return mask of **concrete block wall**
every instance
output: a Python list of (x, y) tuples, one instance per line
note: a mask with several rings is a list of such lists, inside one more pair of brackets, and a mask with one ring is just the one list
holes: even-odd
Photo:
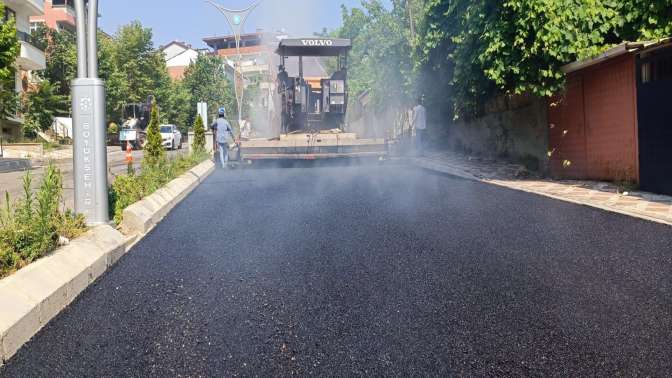
[(548, 127), (547, 104), (545, 99), (537, 98), (531, 98), (522, 105), (513, 109), (489, 113), (479, 118), (467, 121), (458, 121), (448, 126), (448, 145), (453, 149), (489, 158), (505, 158), (515, 161), (524, 161), (533, 159), (538, 162), (540, 170), (545, 171), (547, 166), (548, 142)]

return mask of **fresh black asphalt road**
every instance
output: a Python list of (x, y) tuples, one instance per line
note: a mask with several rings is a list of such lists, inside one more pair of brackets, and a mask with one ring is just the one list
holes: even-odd
[(664, 376), (672, 372), (672, 228), (523, 193), (402, 166), (365, 166), (217, 171), (120, 262), (10, 360), (0, 375), (10, 377), (107, 376), (111, 377), (234, 376), (278, 376), (301, 375), (338, 376)]

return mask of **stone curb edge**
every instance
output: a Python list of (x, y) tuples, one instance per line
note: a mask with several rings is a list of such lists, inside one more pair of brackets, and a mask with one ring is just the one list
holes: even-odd
[(663, 219), (652, 217), (636, 212), (630, 212), (611, 207), (563, 197), (539, 191), (508, 185), (504, 183), (496, 181), (484, 179), (478, 177), (464, 172), (460, 170), (427, 160), (421, 159), (415, 159), (414, 164), (420, 168), (450, 175), (474, 181), (480, 182), (514, 190), (525, 192), (561, 201), (575, 204), (599, 209), (605, 211), (641, 219), (665, 225), (672, 226), (672, 222)]
[(0, 280), (0, 367), (8, 360), (43, 327), (69, 305), (90, 285), (110, 268), (175, 206), (214, 171), (214, 162), (207, 160), (171, 182), (165, 187), (130, 208), (143, 210), (137, 214), (131, 209), (130, 216), (141, 220), (148, 228), (135, 228), (135, 223), (125, 226), (131, 233), (127, 236), (108, 225), (94, 227), (82, 236), (74, 240), (69, 244), (36, 261), (12, 275)]

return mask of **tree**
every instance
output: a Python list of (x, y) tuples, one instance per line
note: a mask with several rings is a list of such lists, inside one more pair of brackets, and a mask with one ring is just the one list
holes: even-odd
[(194, 133), (194, 140), (192, 144), (193, 152), (200, 152), (205, 150), (205, 129), (202, 118), (198, 115), (195, 122), (193, 127)]
[(44, 50), (46, 59), (46, 69), (41, 71), (35, 72), (39, 77), (48, 81), (56, 88), (59, 95), (70, 96), (70, 87), (72, 80), (76, 77), (77, 67), (76, 34), (66, 29), (58, 31), (49, 28), (44, 25), (40, 25), (32, 34), (35, 45)]
[(147, 135), (147, 139), (144, 148), (143, 164), (149, 167), (159, 167), (165, 160), (165, 152), (162, 143), (162, 139), (160, 131), (158, 108), (156, 101), (152, 101), (152, 106), (150, 120), (146, 131)]
[(224, 106), (231, 117), (237, 117), (237, 108), (233, 85), (227, 76), (224, 70), (222, 59), (216, 56), (202, 55), (186, 69), (183, 81), (184, 88), (191, 94), (191, 109), (196, 109), (198, 102), (206, 102), (211, 112), (216, 111), (220, 106)]
[(192, 95), (181, 81), (174, 81), (168, 84), (168, 90), (165, 95), (163, 108), (165, 109), (161, 114), (163, 124), (164, 123), (171, 123), (177, 125), (183, 134), (188, 133), (188, 126), (192, 123), (193, 115), (196, 106), (192, 107)]
[(44, 80), (38, 84), (37, 89), (26, 94), (26, 105), (25, 114), (26, 122), (24, 131), (34, 134), (39, 131), (46, 131), (52, 124), (53, 118), (57, 116), (66, 116), (69, 114), (68, 103), (68, 96), (58, 94), (58, 85), (51, 84), (48, 80)]
[(107, 107), (108, 119), (112, 121), (119, 121), (122, 117), (122, 110), (124, 105), (130, 103), (142, 103), (152, 94), (157, 100), (159, 107), (168, 109), (168, 99), (171, 92), (170, 80), (162, 53), (154, 47), (152, 40), (152, 30), (135, 21), (127, 25), (121, 26), (113, 38), (108, 38), (99, 34), (99, 43), (100, 75), (107, 83)]
[(418, 46), (424, 71), (435, 87), (439, 80), (431, 80), (437, 73), (446, 78), (447, 85), (441, 85), (442, 93), (450, 93), (457, 115), (472, 116), (480, 114), (484, 103), (492, 97), (503, 94), (531, 94), (547, 97), (562, 91), (565, 77), (559, 68), (573, 61), (590, 57), (622, 41), (660, 38), (672, 32), (672, 0), (612, 0), (596, 1), (574, 0), (510, 0), (500, 1), (478, 0), (431, 0), (426, 2), (424, 20), (420, 31), (423, 43)]
[[(15, 80), (15, 72), (14, 63), (20, 51), (20, 46), (17, 37), (14, 19), (10, 19), (5, 22), (0, 22), (0, 121), (4, 118), (12, 116), (16, 113), (17, 103), (17, 97), (14, 90)], [(0, 15), (4, 15), (4, 4), (0, 0)]]
[(393, 0), (391, 9), (386, 8), (380, 0), (362, 1), (362, 9), (354, 8), (349, 11), (346, 7), (342, 7), (343, 25), (336, 35), (342, 38), (352, 39), (353, 47), (349, 61), (349, 86), (351, 93), (356, 95), (368, 91), (377, 109), (386, 106), (397, 106), (405, 103), (409, 103), (415, 91), (416, 84), (411, 44), (412, 40), (410, 24), (407, 9), (407, 1)]

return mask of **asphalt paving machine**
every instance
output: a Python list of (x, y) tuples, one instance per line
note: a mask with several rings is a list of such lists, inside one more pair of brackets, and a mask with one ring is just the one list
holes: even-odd
[[(242, 140), (239, 146), (240, 158), (244, 161), (271, 159), (299, 159), (308, 160), (330, 158), (363, 157), (385, 157), (387, 153), (386, 139), (361, 139), (354, 133), (346, 132), (346, 114), (348, 101), (347, 70), (348, 53), (352, 46), (350, 40), (313, 37), (308, 38), (284, 39), (280, 41), (276, 52), (281, 59), (275, 86), (276, 90), (274, 102), (281, 112), (275, 121), (280, 123), (280, 135), (270, 138)], [(336, 60), (336, 71), (329, 77), (304, 77), (304, 59), (331, 57)], [(298, 57), (298, 75), (290, 76), (286, 64), (290, 57)]]

